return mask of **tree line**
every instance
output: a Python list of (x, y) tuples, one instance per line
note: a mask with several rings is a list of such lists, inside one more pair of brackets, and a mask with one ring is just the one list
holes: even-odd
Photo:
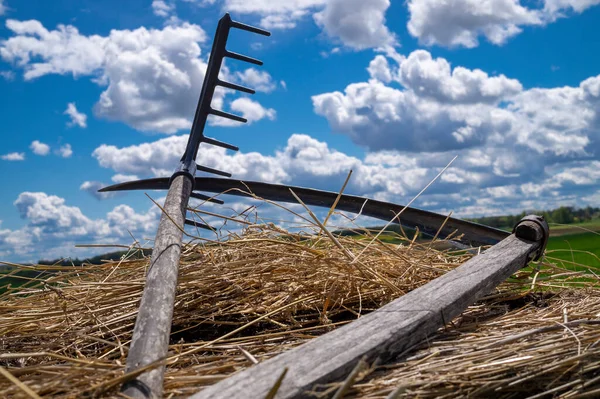
[[(128, 254), (128, 251), (117, 251), (114, 252), (103, 254), (89, 258), (82, 259), (76, 258), (62, 258), (51, 260), (45, 260), (43, 259), (38, 262), (39, 265), (70, 266), (80, 266), (85, 264), (98, 265), (106, 262), (107, 261), (118, 261), (124, 256)], [(148, 255), (152, 252), (148, 250), (139, 250), (134, 253), (129, 255), (127, 259), (140, 259)]]
[(525, 216), (531, 214), (542, 215), (548, 223), (568, 224), (585, 222), (600, 218), (600, 208), (594, 207), (577, 208), (569, 206), (563, 206), (552, 210), (540, 211), (525, 211), (515, 215), (494, 216), (468, 219), (475, 222), (497, 228), (511, 228)]

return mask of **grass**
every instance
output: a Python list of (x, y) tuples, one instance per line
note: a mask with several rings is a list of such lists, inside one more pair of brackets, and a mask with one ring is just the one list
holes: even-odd
[(557, 259), (575, 263), (589, 267), (596, 268), (600, 268), (600, 234), (589, 232), (573, 234), (560, 236), (550, 237), (547, 247), (547, 256)]
[(558, 225), (559, 224), (550, 224), (551, 236), (555, 236), (576, 234), (581, 233), (585, 230), (589, 230), (597, 232), (600, 232), (600, 219), (594, 219), (594, 220), (578, 223)]
[(43, 271), (27, 269), (13, 269), (6, 272), (0, 272), (0, 294), (4, 293), (8, 290), (20, 287), (31, 287), (39, 285), (41, 280), (51, 275), (48, 273)]

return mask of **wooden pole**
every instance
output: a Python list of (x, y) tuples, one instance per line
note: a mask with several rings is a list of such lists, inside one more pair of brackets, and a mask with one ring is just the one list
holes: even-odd
[(275, 398), (309, 398), (306, 392), (316, 385), (344, 379), (362, 358), (370, 362), (377, 360), (384, 362), (394, 358), (408, 351), (457, 316), (480, 297), (490, 292), (509, 276), (524, 266), (542, 250), (549, 230), (542, 218), (540, 223), (524, 219), (510, 236), (491, 248), (444, 275), (349, 324), (228, 378), (193, 395), (191, 399), (205, 399), (264, 398), (286, 367), (287, 373)]
[[(192, 189), (192, 181), (185, 175), (177, 175), (170, 186), (157, 232), (144, 290), (134, 329), (132, 340), (127, 359), (126, 372), (131, 372), (165, 358), (168, 349), (181, 250), (182, 234), (187, 206)], [(161, 365), (143, 373), (136, 378), (125, 383), (122, 388), (122, 392), (126, 395), (133, 398), (162, 398), (165, 366)]]

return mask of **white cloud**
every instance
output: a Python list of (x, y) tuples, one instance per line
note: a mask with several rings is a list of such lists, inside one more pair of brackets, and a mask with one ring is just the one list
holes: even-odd
[(36, 140), (31, 143), (30, 148), (34, 154), (38, 155), (43, 156), (47, 155), (50, 151), (50, 147), (48, 145), (37, 140)]
[(31, 225), (43, 229), (36, 234), (41, 237), (43, 233), (49, 233), (65, 237), (87, 235), (92, 231), (101, 232), (103, 231), (108, 232), (108, 226), (100, 222), (94, 221), (84, 216), (79, 208), (65, 205), (65, 199), (56, 196), (38, 192), (25, 192), (20, 194), (14, 204), (17, 208), (21, 217), (28, 220)]
[[(544, 156), (524, 149), (518, 146), (485, 147), (455, 151), (412, 153), (391, 150), (367, 153), (364, 158), (353, 157), (331, 148), (325, 143), (305, 135), (295, 134), (290, 137), (285, 147), (271, 154), (245, 153), (230, 154), (221, 148), (207, 147), (199, 152), (199, 164), (231, 172), (234, 178), (282, 183), (337, 191), (351, 169), (353, 174), (346, 192), (399, 203), (406, 203), (418, 192), (458, 153), (459, 158), (433, 186), (419, 198), (415, 206), (442, 212), (454, 211), (455, 215), (470, 216), (500, 214), (526, 208), (546, 208), (567, 203), (600, 205), (598, 202), (585, 202), (587, 197), (592, 198), (600, 179), (599, 162), (564, 160), (552, 166)], [(177, 162), (187, 139), (185, 136), (175, 136), (148, 143), (122, 148), (102, 146), (93, 152), (100, 165), (119, 173), (135, 173), (143, 178), (153, 176), (169, 176)], [(160, 154), (164, 157), (159, 163), (154, 154)]]
[(272, 79), (271, 75), (265, 71), (260, 71), (254, 68), (249, 68), (241, 72), (236, 72), (236, 75), (240, 82), (246, 85), (250, 88), (255, 90), (258, 92), (263, 92), (268, 93), (273, 91), (276, 87), (276, 83)]
[[(0, 43), (0, 57), (24, 69), (24, 79), (29, 80), (48, 74), (71, 74), (75, 76), (90, 76), (96, 83), (105, 88), (94, 108), (95, 115), (111, 120), (121, 121), (139, 130), (172, 133), (189, 128), (204, 78), (206, 63), (201, 57), (200, 43), (205, 43), (207, 36), (203, 29), (196, 25), (185, 23), (167, 26), (162, 29), (148, 29), (143, 27), (133, 30), (112, 30), (108, 36), (83, 35), (73, 26), (59, 25), (56, 30), (48, 31), (39, 21), (22, 21), (8, 20), (5, 25), (15, 35)], [(218, 90), (215, 95), (213, 104), (223, 103), (223, 98), (228, 91)], [(227, 81), (231, 74), (227, 67), (222, 67), (221, 74)]]
[(0, 0), (0, 16), (5, 14), (7, 9), (6, 5), (4, 5), (4, 0)]
[[(343, 93), (338, 91), (313, 96), (314, 111), (326, 117), (333, 130), (347, 135), (356, 143), (372, 150), (395, 149), (402, 151), (447, 151), (481, 147), (498, 147), (518, 145), (522, 150), (562, 157), (583, 154), (597, 143), (600, 123), (597, 112), (600, 95), (600, 78), (590, 78), (577, 87), (523, 90), (519, 81), (501, 75), (493, 77), (482, 71), (456, 67), (452, 71), (448, 62), (442, 58), (434, 59), (425, 50), (417, 50), (401, 61), (399, 67), (386, 68), (404, 88), (395, 88), (375, 79), (348, 85)], [(507, 151), (509, 158), (515, 158), (517, 151)], [(507, 170), (504, 166), (497, 170)]]
[(521, 32), (521, 25), (538, 25), (543, 22), (537, 12), (521, 6), (518, 0), (487, 0), (483, 1), (461, 0), (442, 2), (435, 0), (409, 0), (408, 5), (410, 16), (408, 27), (410, 34), (418, 38), (423, 44), (432, 45), (475, 47), (478, 45), (478, 36), (485, 36), (487, 40), (498, 45), (502, 44), (511, 37)]
[(76, 125), (82, 128), (87, 128), (87, 115), (78, 111), (76, 107), (75, 103), (71, 102), (72, 103), (68, 103), (67, 108), (63, 113), (71, 118), (71, 121), (66, 124), (69, 126), (74, 126)]
[(326, 34), (335, 40), (339, 40), (345, 45), (357, 50), (395, 45), (397, 41), (394, 34), (390, 32), (385, 23), (385, 14), (390, 5), (390, 0), (372, 0), (368, 1), (358, 0), (329, 0), (324, 9), (314, 15), (315, 22), (323, 29)]
[(544, 0), (544, 11), (548, 17), (552, 20), (561, 17), (567, 16), (566, 14), (570, 11), (581, 13), (590, 7), (600, 4), (600, 0)]
[(261, 104), (246, 97), (242, 97), (235, 100), (230, 104), (230, 108), (234, 111), (240, 112), (244, 118), (248, 119), (248, 123), (252, 123), (261, 119), (266, 118), (270, 120), (274, 120), (276, 116), (276, 111), (271, 108), (264, 108)]
[(15, 152), (6, 154), (0, 156), (0, 159), (8, 161), (21, 161), (25, 160), (25, 155), (24, 153), (20, 153)]
[(113, 197), (116, 194), (113, 192), (97, 192), (102, 188), (108, 186), (102, 182), (96, 181), (85, 181), (80, 185), (80, 190), (87, 192), (95, 198), (101, 200)]
[[(261, 104), (246, 97), (241, 97), (232, 101), (229, 106), (233, 114), (239, 115), (246, 119), (248, 125), (263, 119), (274, 120), (276, 116), (276, 111), (271, 108), (264, 108)], [(209, 118), (209, 124), (216, 126), (240, 127), (244, 125), (239, 122), (220, 117), (215, 117), (211, 115)]]
[(395, 45), (397, 41), (395, 36), (386, 26), (385, 14), (390, 5), (390, 0), (372, 0), (368, 1), (356, 0), (291, 0), (281, 1), (259, 0), (250, 1), (242, 0), (224, 0), (222, 9), (238, 14), (255, 15), (260, 18), (259, 25), (266, 29), (293, 29), (302, 21), (312, 16), (315, 22), (324, 32), (330, 38), (350, 48), (357, 50)]
[[(393, 165), (385, 164), (379, 156), (369, 156), (363, 160), (332, 149), (328, 145), (306, 135), (294, 134), (289, 138), (286, 146), (270, 155), (265, 155), (254, 152), (247, 153), (239, 152), (231, 154), (221, 148), (209, 146), (201, 147), (198, 156), (198, 163), (206, 166), (231, 172), (235, 178), (273, 182), (285, 182), (303, 186), (320, 187), (330, 189), (334, 187), (339, 188), (350, 170), (355, 170), (349, 187), (356, 193), (370, 193), (387, 192), (399, 194), (414, 192), (424, 180), (436, 171), (436, 167), (429, 170), (416, 164), (407, 157), (403, 156)], [(156, 176), (169, 176), (177, 164), (187, 140), (187, 136), (174, 136), (152, 142), (123, 148), (102, 145), (92, 153), (101, 166), (120, 174), (135, 174), (141, 177)]]
[(392, 72), (388, 63), (387, 58), (382, 55), (377, 55), (370, 63), (368, 69), (369, 74), (372, 78), (380, 81), (384, 83), (390, 83), (392, 80)]
[(153, 10), (153, 13), (158, 16), (163, 17), (169, 17), (174, 10), (175, 8), (174, 4), (167, 4), (167, 2), (163, 0), (153, 0), (151, 5)]
[(20, 215), (26, 222), (25, 226), (16, 230), (4, 229), (0, 230), (0, 251), (7, 257), (17, 257), (20, 262), (25, 256), (30, 261), (36, 261), (41, 258), (48, 259), (72, 255), (89, 255), (91, 250), (76, 250), (73, 245), (80, 243), (114, 243), (127, 244), (131, 242), (130, 233), (140, 240), (153, 234), (158, 224), (160, 210), (154, 206), (145, 212), (136, 213), (128, 205), (120, 205), (108, 212), (105, 219), (93, 219), (84, 215), (79, 207), (67, 205), (66, 200), (60, 197), (41, 192), (22, 192), (14, 203)]
[(421, 43), (428, 45), (439, 45), (449, 47), (461, 46), (470, 48), (475, 47), (479, 44), (479, 38), (484, 37), (490, 42), (497, 45), (501, 45), (514, 36), (522, 32), (523, 27), (544, 25), (554, 21), (559, 18), (568, 16), (570, 11), (580, 13), (592, 6), (600, 4), (600, 0), (543, 0), (543, 8), (529, 8), (518, 0), (457, 0), (441, 2), (437, 0), (408, 0), (408, 7), (410, 18), (408, 24), (408, 29), (411, 35), (418, 38)]
[(106, 39), (96, 35), (87, 37), (79, 34), (78, 30), (72, 26), (59, 25), (56, 31), (47, 31), (40, 22), (35, 20), (21, 21), (8, 19), (5, 27), (16, 35), (5, 40), (0, 45), (0, 55), (5, 61), (12, 62), (25, 69), (24, 78), (30, 80), (48, 74), (72, 74), (76, 77), (91, 74), (102, 66), (104, 59), (104, 53), (103, 46)]
[(294, 28), (299, 21), (321, 7), (326, 4), (326, 0), (288, 0), (284, 1), (256, 0), (252, 1), (242, 0), (225, 0), (222, 8), (238, 14), (252, 14), (261, 16), (260, 25), (267, 29), (287, 29)]
[(0, 76), (5, 79), (5, 80), (10, 81), (14, 80), (15, 76), (15, 75), (14, 71), (6, 70), (8, 71), (0, 71)]
[(130, 181), (134, 181), (139, 179), (138, 176), (134, 175), (118, 174), (114, 175), (111, 179), (114, 183), (121, 183)]
[[(460, 157), (423, 199), (429, 208), (439, 210), (453, 210), (465, 215), (509, 212), (526, 207), (550, 207), (554, 204), (582, 204), (582, 198), (592, 198), (592, 186), (600, 183), (600, 176), (594, 172), (600, 146), (600, 76), (587, 79), (575, 87), (523, 89), (519, 81), (502, 76), (490, 76), (482, 71), (450, 66), (444, 58), (433, 59), (427, 51), (418, 50), (405, 57), (397, 57), (397, 62), (377, 56), (369, 65), (370, 81), (349, 84), (344, 90), (321, 94), (313, 97), (314, 111), (327, 119), (333, 131), (347, 135), (356, 143), (370, 150), (364, 162), (372, 162), (376, 159), (390, 167), (401, 164), (428, 169), (444, 166), (455, 154)], [(392, 198), (393, 189), (387, 188), (373, 194), (382, 198)], [(451, 195), (460, 192), (461, 196), (457, 199)], [(544, 196), (549, 197), (548, 204), (543, 203)], [(391, 169), (382, 172), (386, 177)], [(420, 181), (430, 176), (427, 172)]]
[(518, 80), (510, 79), (503, 75), (492, 77), (480, 69), (470, 70), (463, 67), (456, 67), (452, 69), (449, 62), (442, 58), (433, 59), (430, 53), (424, 50), (415, 50), (401, 64), (399, 70), (399, 80), (403, 85), (416, 93), (421, 97), (428, 97), (440, 102), (463, 103), (493, 103), (516, 94), (522, 91), (522, 86)]
[[(599, 206), (597, 189), (600, 179), (600, 161), (566, 160), (549, 166), (539, 165), (539, 157), (532, 152), (525, 154), (518, 148), (484, 147), (461, 151), (459, 160), (416, 202), (416, 206), (447, 213), (452, 210), (455, 216), (470, 216), (512, 213), (523, 208), (538, 209), (568, 204)], [(230, 153), (218, 147), (208, 147), (200, 149), (198, 162), (206, 166), (231, 171), (235, 178), (277, 182), (337, 191), (351, 169), (353, 174), (346, 192), (404, 204), (422, 189), (455, 154), (451, 151), (422, 153), (418, 154), (390, 150), (369, 153), (363, 158), (351, 156), (331, 148), (325, 143), (305, 135), (295, 134), (290, 137), (285, 147), (270, 154), (248, 153)], [(19, 230), (0, 230), (0, 251), (12, 253), (30, 250), (31, 254), (49, 247), (54, 251), (72, 251), (67, 247), (77, 242), (121, 242), (127, 240), (128, 230), (137, 237), (152, 235), (158, 222), (159, 210), (154, 208), (140, 214), (127, 205), (118, 205), (103, 219), (94, 220), (85, 216), (80, 209), (66, 204), (64, 199), (42, 193), (23, 193), (15, 203), (28, 225)], [(124, 148), (102, 145), (92, 153), (101, 166), (113, 169), (116, 174), (112, 180), (117, 182), (142, 177), (170, 175), (179, 158), (187, 139), (184, 134)], [(494, 171), (498, 162), (501, 169), (516, 169), (520, 176), (499, 176)], [(94, 194), (104, 184), (97, 182), (85, 182), (80, 188)], [(502, 161), (498, 154), (508, 151), (517, 152), (516, 157)], [(248, 206), (226, 199), (228, 207), (241, 210)], [(513, 159), (519, 160), (518, 166), (510, 165)], [(20, 244), (14, 241), (18, 235)]]
[(458, 106), (443, 104), (419, 96), (411, 90), (400, 90), (387, 86), (375, 79), (368, 82), (356, 83), (347, 86), (344, 92), (334, 92), (313, 96), (315, 113), (326, 117), (333, 130), (348, 135), (355, 143), (373, 150), (395, 149), (415, 152), (430, 151), (453, 150), (472, 147), (483, 143), (487, 135), (494, 131), (506, 131), (507, 113), (501, 110), (494, 111), (481, 104), (469, 106)]
[(64, 158), (68, 158), (72, 156), (73, 153), (71, 145), (67, 143), (60, 147), (58, 151), (58, 155)]

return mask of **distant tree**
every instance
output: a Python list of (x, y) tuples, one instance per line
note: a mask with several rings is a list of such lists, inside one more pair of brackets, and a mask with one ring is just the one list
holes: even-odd
[(570, 207), (561, 207), (554, 210), (551, 215), (552, 222), (556, 223), (565, 224), (573, 223), (574, 221), (573, 209)]

